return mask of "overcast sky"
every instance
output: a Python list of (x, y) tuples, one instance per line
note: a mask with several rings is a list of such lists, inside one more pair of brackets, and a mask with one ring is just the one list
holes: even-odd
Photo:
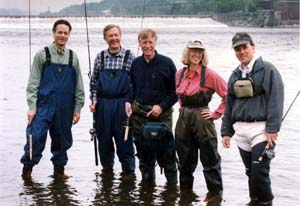
[[(55, 12), (60, 10), (70, 5), (75, 4), (80, 4), (84, 3), (84, 0), (30, 0), (31, 4), (31, 10), (34, 11), (45, 11), (49, 9), (50, 11)], [(28, 10), (28, 5), (29, 0), (0, 0), (0, 8), (6, 9), (10, 9), (14, 8), (24, 10)], [(102, 0), (86, 0), (86, 3), (96, 2), (100, 2)]]

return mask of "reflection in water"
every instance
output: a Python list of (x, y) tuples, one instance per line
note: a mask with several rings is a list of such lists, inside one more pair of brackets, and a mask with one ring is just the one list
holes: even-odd
[(182, 192), (181, 190), (179, 204), (181, 206), (188, 206), (195, 205), (192, 203), (197, 203), (201, 202), (197, 199), (199, 198), (193, 191), (189, 190), (183, 190)]
[(115, 179), (113, 171), (112, 173), (108, 173), (104, 174), (103, 172), (100, 176), (97, 172), (96, 175), (96, 180), (95, 178), (96, 184), (96, 192), (94, 200), (92, 202), (93, 204), (91, 205), (113, 205), (114, 201), (113, 195), (114, 185)]
[(113, 172), (109, 173), (96, 174), (96, 186), (97, 186), (94, 200), (92, 201), (92, 205), (139, 205), (136, 196), (138, 195), (136, 192), (136, 178), (135, 174), (134, 174), (129, 177), (124, 177), (116, 178), (114, 173)]
[(47, 186), (41, 183), (34, 182), (33, 180), (28, 180), (24, 181), (24, 183), (23, 187), (24, 193), (19, 195), (21, 196), (24, 195), (24, 197), (19, 198), (24, 200), (24, 205), (35, 205), (39, 206), (50, 205), (71, 205), (69, 206), (76, 205), (80, 205), (80, 204), (75, 198), (78, 194), (76, 190), (69, 185), (68, 186), (67, 181), (65, 181), (60, 179), (56, 179), (54, 178)]

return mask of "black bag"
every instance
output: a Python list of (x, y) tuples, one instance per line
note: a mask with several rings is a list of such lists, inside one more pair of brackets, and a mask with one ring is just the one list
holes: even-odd
[(171, 151), (175, 149), (175, 143), (173, 135), (170, 129), (165, 123), (161, 122), (147, 122), (141, 126), (141, 135), (142, 139), (141, 143), (142, 149), (143, 151), (156, 152)]

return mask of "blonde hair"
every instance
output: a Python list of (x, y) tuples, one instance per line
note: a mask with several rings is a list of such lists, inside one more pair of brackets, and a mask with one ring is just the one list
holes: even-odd
[(157, 41), (157, 35), (156, 33), (153, 29), (147, 28), (145, 29), (144, 29), (139, 33), (138, 38), (138, 42), (139, 42), (143, 39), (145, 39), (149, 37), (150, 36), (155, 38), (155, 41)]
[[(190, 64), (189, 61), (189, 54), (190, 50), (189, 48), (185, 48), (182, 53), (182, 57), (181, 60), (184, 65), (188, 65)], [(201, 61), (198, 63), (204, 66), (207, 66), (209, 62), (208, 60), (208, 56), (206, 50), (205, 48), (205, 50), (201, 49), (203, 54)]]

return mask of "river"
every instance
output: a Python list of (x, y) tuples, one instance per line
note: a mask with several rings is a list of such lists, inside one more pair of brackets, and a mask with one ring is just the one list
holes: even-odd
[[(102, 178), (100, 174), (101, 166), (95, 167), (93, 146), (88, 132), (92, 124), (92, 116), (88, 108), (89, 101), (88, 54), (85, 24), (84, 18), (67, 18), (71, 23), (73, 27), (68, 46), (79, 55), (86, 93), (86, 103), (83, 109), (80, 122), (73, 127), (74, 142), (72, 148), (68, 151), (69, 161), (65, 172), (71, 176), (67, 181), (56, 181), (51, 176), (53, 168), (50, 158), (50, 137), (48, 141), (41, 162), (34, 168), (32, 182), (24, 182), (21, 177), (22, 165), (19, 160), (22, 154), (25, 141), (26, 114), (27, 110), (25, 91), (28, 78), (30, 65), (29, 61), (28, 18), (0, 18), (0, 58), (1, 62), (0, 77), (0, 158), (0, 203), (7, 206), (22, 205), (158, 205), (201, 205), (207, 191), (200, 162), (194, 174), (195, 178), (194, 193), (188, 194), (180, 194), (179, 189), (173, 191), (165, 186), (165, 176), (161, 175), (157, 166), (156, 186), (152, 188), (144, 188), (140, 185), (141, 177), (139, 170), (136, 170), (136, 180), (129, 182), (120, 181), (120, 165), (116, 157), (114, 177)], [(143, 22), (141, 18), (103, 17), (88, 18), (91, 55), (92, 64), (97, 53), (107, 47), (102, 36), (102, 28), (111, 22), (120, 25), (123, 31), (122, 36), (122, 46), (132, 50), (136, 55), (140, 55), (137, 44), (137, 35), (141, 28), (154, 28), (158, 34), (157, 51), (172, 58), (178, 69), (183, 66), (180, 61), (183, 48), (188, 40), (201, 40), (206, 45), (210, 61), (209, 67), (216, 70), (226, 81), (238, 62), (231, 47), (231, 39), (235, 32), (246, 31), (250, 33), (256, 45), (256, 54), (273, 63), (281, 73), (285, 84), (284, 111), (286, 111), (300, 88), (300, 65), (299, 28), (246, 28), (230, 27), (207, 18), (145, 18)], [(300, 98), (297, 99), (283, 123), (276, 149), (276, 158), (272, 161), (271, 168), (272, 187), (275, 197), (273, 206), (295, 206), (300, 204), (300, 157), (300, 120)], [(216, 120), (219, 143), (219, 151), (222, 157), (222, 167), (224, 186), (224, 195), (223, 206), (238, 206), (248, 202), (248, 194), (247, 181), (241, 159), (234, 142), (230, 149), (224, 149), (221, 145), (220, 128), (221, 120)], [(47, 18), (33, 18), (31, 32), (32, 44), (32, 56), (41, 48), (52, 43), (51, 29), (55, 19)], [(220, 100), (216, 95), (209, 107), (215, 109)], [(176, 104), (173, 121), (177, 121), (178, 113)]]

